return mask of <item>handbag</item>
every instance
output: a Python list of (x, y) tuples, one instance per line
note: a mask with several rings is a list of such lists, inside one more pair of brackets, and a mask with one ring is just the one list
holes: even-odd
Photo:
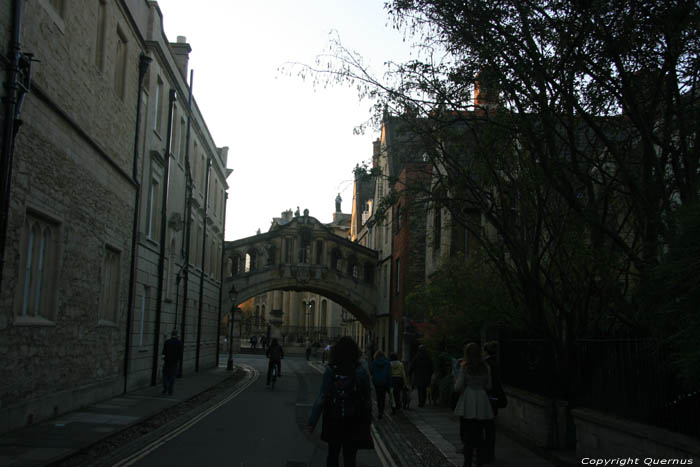
[(506, 395), (499, 381), (488, 394), (489, 398), (491, 404), (493, 409), (501, 409), (506, 407), (508, 402)]

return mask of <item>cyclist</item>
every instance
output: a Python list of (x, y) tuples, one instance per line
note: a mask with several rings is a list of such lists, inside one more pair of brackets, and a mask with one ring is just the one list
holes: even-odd
[(281, 378), (281, 361), (284, 357), (284, 353), (282, 348), (279, 344), (277, 339), (273, 338), (271, 342), (269, 347), (266, 352), (266, 355), (269, 359), (268, 365), (267, 380), (267, 385), (270, 385), (273, 365), (277, 367), (277, 376)]

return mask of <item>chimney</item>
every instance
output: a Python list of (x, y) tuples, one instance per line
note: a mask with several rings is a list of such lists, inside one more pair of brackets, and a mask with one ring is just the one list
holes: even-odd
[(227, 165), (227, 160), (229, 148), (228, 146), (222, 146), (224, 147), (219, 147), (218, 146), (217, 151), (222, 162), (224, 167), (228, 166)]
[(372, 163), (374, 169), (378, 166), (378, 162), (380, 155), (381, 145), (381, 141), (379, 138), (373, 142), (373, 152)]
[(188, 66), (189, 54), (192, 50), (190, 46), (186, 41), (186, 36), (177, 36), (177, 43), (170, 43), (170, 44), (174, 57), (177, 67), (185, 79), (187, 81), (187, 74)]
[(474, 87), (474, 107), (478, 109), (485, 110), (491, 109), (498, 106), (499, 94), (494, 75), (486, 66), (475, 76)]

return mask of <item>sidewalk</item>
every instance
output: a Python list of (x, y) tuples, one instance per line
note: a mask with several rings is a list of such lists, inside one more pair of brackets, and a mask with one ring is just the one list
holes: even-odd
[[(404, 415), (427, 437), (432, 444), (438, 448), (453, 465), (462, 467), (464, 459), (463, 455), (457, 453), (457, 448), (462, 446), (459, 434), (459, 420), (449, 409), (440, 407), (427, 407), (419, 408), (414, 406), (410, 409), (404, 411)], [(503, 434), (497, 427), (496, 432), (496, 457), (493, 465), (500, 467), (517, 466), (540, 467), (554, 467), (555, 464), (540, 456)]]
[(84, 448), (135, 423), (139, 422), (192, 397), (214, 386), (233, 374), (224, 368), (211, 368), (197, 373), (189, 374), (175, 381), (173, 396), (161, 395), (162, 386), (158, 385), (135, 391), (71, 412), (41, 423), (0, 435), (0, 466), (15, 467), (34, 467), (45, 466), (71, 455)]

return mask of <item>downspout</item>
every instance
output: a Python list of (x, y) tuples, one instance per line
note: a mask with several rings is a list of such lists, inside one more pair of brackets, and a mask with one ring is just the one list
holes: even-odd
[(220, 328), (222, 308), (222, 299), (224, 278), (225, 238), (226, 212), (228, 196), (228, 192), (225, 192), (223, 218), (223, 222), (222, 245), (222, 249), (220, 270), (221, 272), (219, 280), (220, 284), (219, 289), (219, 299), (217, 323), (217, 331), (216, 354), (215, 367), (218, 367), (220, 356)]
[[(21, 122), (18, 117), (23, 95), (28, 91), (31, 56), (22, 54), (20, 46), (22, 6), (22, 0), (14, 0), (12, 7), (13, 18), (12, 25), (12, 38), (9, 43), (7, 80), (5, 84), (6, 95), (3, 99), (5, 107), (2, 148), (0, 167), (0, 288), (1, 291), (5, 260), (5, 251), (7, 228), (9, 213), (10, 189), (11, 185), (14, 141)], [(24, 67), (26, 68), (25, 77), (25, 86), (21, 88), (17, 81)]]
[[(184, 258), (183, 271), (184, 286), (183, 295), (183, 302), (182, 323), (180, 331), (181, 339), (180, 339), (184, 346), (185, 339), (187, 303), (189, 286), (189, 263), (191, 228), (191, 215), (192, 193), (192, 180), (189, 148), (190, 150), (193, 83), (193, 70), (190, 70), (190, 81), (188, 103), (188, 112), (186, 138), (185, 165), (185, 203), (183, 239), (183, 254)], [(181, 376), (184, 362), (182, 358), (179, 364), (179, 370), (177, 374)]]
[(206, 256), (206, 240), (207, 242), (206, 228), (208, 212), (208, 191), (211, 172), (212, 161), (209, 157), (207, 160), (207, 170), (205, 182), (204, 205), (203, 228), (202, 253), (201, 268), (199, 294), (199, 306), (197, 324), (196, 360), (195, 361), (195, 371), (199, 371), (200, 344), (201, 342), (201, 327), (203, 303), (202, 304), (203, 294), (204, 276), (205, 274), (204, 267)]
[(141, 54), (139, 64), (139, 77), (138, 77), (136, 117), (134, 143), (132, 176), (136, 189), (135, 189), (134, 212), (132, 224), (132, 234), (130, 266), (129, 289), (127, 309), (124, 364), (124, 385), (123, 392), (127, 393), (127, 385), (131, 340), (132, 318), (135, 290), (136, 263), (138, 240), (140, 209), (140, 204), (141, 184), (138, 178), (139, 139), (141, 120), (142, 90), (144, 78), (152, 59), (145, 54)]
[(165, 249), (167, 241), (167, 208), (170, 158), (171, 159), (173, 107), (177, 98), (175, 89), (170, 89), (169, 96), (168, 126), (167, 129), (164, 175), (162, 195), (160, 242), (158, 269), (158, 279), (154, 336), (154, 343), (152, 365), (151, 385), (155, 387), (157, 380), (159, 339), (162, 310), (162, 302), (165, 260)]

